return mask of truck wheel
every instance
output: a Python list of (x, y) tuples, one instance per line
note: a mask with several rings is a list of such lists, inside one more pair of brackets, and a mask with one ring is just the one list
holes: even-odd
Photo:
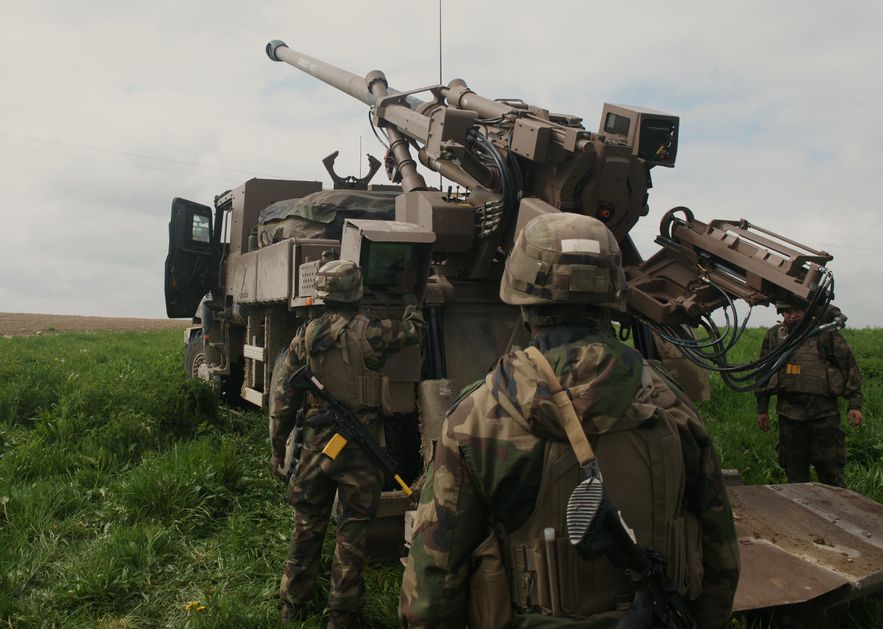
[(197, 378), (209, 381), (210, 379), (203, 342), (203, 334), (201, 330), (197, 330), (191, 337), (185, 346), (184, 357), (184, 369), (187, 377), (193, 379)]

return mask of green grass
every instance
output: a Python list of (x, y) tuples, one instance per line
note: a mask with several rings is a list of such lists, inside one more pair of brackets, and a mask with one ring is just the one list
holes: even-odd
[[(177, 331), (122, 334), (70, 334), (0, 340), (0, 624), (16, 627), (208, 627), (279, 626), (276, 592), (290, 533), (291, 515), (284, 488), (268, 473), (266, 422), (262, 415), (218, 407), (213, 392), (199, 382), (185, 380), (181, 363), (181, 334)], [(373, 625), (396, 625), (392, 595), (402, 574), (399, 567), (374, 565), (369, 575), (367, 615)], [(319, 582), (312, 606), (315, 616), (303, 626), (321, 626), (328, 579)], [(203, 612), (184, 608), (193, 600), (205, 606)]]
[[(712, 379), (712, 399), (699, 405), (699, 409), (711, 432), (725, 467), (739, 469), (745, 482), (749, 484), (780, 483), (787, 479), (778, 465), (775, 452), (776, 432), (762, 433), (756, 423), (755, 399), (753, 395), (735, 393), (724, 385), (715, 375)], [(883, 330), (845, 330), (844, 335), (855, 353), (864, 377), (864, 425), (858, 429), (845, 428), (848, 452), (847, 479), (849, 487), (883, 503), (883, 475), (880, 464), (883, 453), (883, 427), (880, 420), (883, 415)], [(763, 330), (751, 329), (734, 353), (733, 362), (742, 362), (754, 358), (762, 340)]]
[[(218, 407), (212, 392), (201, 383), (185, 380), (181, 364), (181, 332), (68, 334), (0, 339), (0, 624), (15, 627), (278, 627), (276, 591), (290, 533), (291, 515), (282, 486), (268, 473), (266, 422), (263, 414)], [(713, 401), (701, 406), (726, 466), (740, 469), (747, 483), (783, 482), (784, 478), (775, 461), (774, 433), (762, 434), (755, 424), (753, 396), (733, 394), (715, 379)], [(883, 502), (883, 427), (880, 423), (883, 405), (883, 331), (857, 330), (846, 332), (865, 374), (865, 427), (848, 433), (849, 459), (847, 478), (851, 487)], [(401, 568), (397, 564), (373, 564), (368, 573), (366, 615), (373, 626), (395, 626)], [(329, 535), (322, 572), (305, 627), (322, 626), (332, 539)], [(855, 607), (849, 627), (869, 627), (883, 624), (883, 606), (872, 603)], [(745, 359), (756, 353), (762, 333), (753, 329), (743, 347)], [(764, 626), (762, 620), (738, 618), (733, 627)], [(206, 608), (199, 612), (189, 602), (197, 601)]]

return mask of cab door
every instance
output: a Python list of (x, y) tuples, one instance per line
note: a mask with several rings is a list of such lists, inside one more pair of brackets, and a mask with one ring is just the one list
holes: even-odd
[(165, 294), (167, 315), (169, 318), (192, 317), (201, 299), (212, 287), (216, 270), (216, 244), (212, 239), (212, 211), (209, 207), (176, 197), (172, 203), (169, 227), (169, 249), (165, 264)]

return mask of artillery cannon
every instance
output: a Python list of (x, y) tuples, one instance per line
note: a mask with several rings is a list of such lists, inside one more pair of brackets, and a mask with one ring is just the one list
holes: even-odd
[[(283, 41), (273, 40), (265, 48), (270, 59), (285, 62), (371, 106), (371, 123), (388, 138), (387, 170), (393, 181), (401, 181), (403, 193), (396, 200), (396, 220), (422, 225), (438, 235), (434, 248), (435, 271), (449, 281), (494, 282), (499, 279), (503, 261), (520, 228), (536, 215), (551, 212), (575, 212), (596, 217), (606, 223), (619, 242), (629, 283), (628, 303), (630, 315), (621, 322), (634, 330), (637, 345), (648, 355), (654, 353), (647, 326), (678, 347), (688, 359), (707, 369), (718, 370), (731, 387), (746, 391), (764, 384), (799, 341), (818, 333), (823, 321), (811, 317), (793, 334), (793, 342), (760, 361), (745, 365), (730, 365), (725, 356), (744, 328), (733, 301), (740, 298), (753, 307), (791, 296), (810, 302), (810, 312), (822, 312), (833, 296), (833, 277), (824, 266), (833, 257), (740, 219), (700, 222), (688, 208), (674, 208), (664, 216), (657, 241), (662, 249), (648, 260), (642, 258), (628, 233), (647, 211), (652, 168), (674, 166), (677, 153), (679, 117), (648, 109), (605, 104), (598, 133), (587, 131), (578, 116), (557, 113), (521, 101), (488, 99), (473, 92), (462, 79), (403, 92), (389, 89), (384, 73), (376, 70), (361, 77), (289, 48)], [(465, 188), (468, 193), (458, 196), (428, 187), (410, 154), (413, 147), (421, 164)], [(723, 307), (728, 327), (720, 331), (710, 314)], [(705, 341), (694, 341), (696, 327)]]

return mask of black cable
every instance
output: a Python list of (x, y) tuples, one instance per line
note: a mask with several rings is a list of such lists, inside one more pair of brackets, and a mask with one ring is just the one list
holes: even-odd
[(373, 133), (378, 140), (386, 149), (388, 152), (390, 149), (388, 143), (388, 138), (385, 133), (382, 129), (380, 131), (384, 133), (384, 137), (387, 137), (387, 143), (382, 139), (378, 133), (378, 127), (374, 123), (371, 115), (371, 111), (369, 109), (368, 113), (369, 125), (371, 128)]
[(686, 358), (704, 369), (718, 372), (727, 386), (739, 392), (752, 391), (764, 386), (783, 366), (794, 350), (807, 340), (821, 333), (829, 324), (823, 325), (816, 314), (823, 312), (833, 297), (834, 280), (829, 270), (821, 267), (822, 275), (818, 285), (807, 301), (806, 315), (791, 331), (785, 341), (769, 353), (753, 361), (740, 364), (731, 364), (727, 359), (728, 353), (743, 336), (751, 313), (751, 309), (740, 326), (736, 307), (730, 295), (719, 286), (711, 282), (707, 282), (724, 295), (728, 304), (724, 307), (725, 327), (723, 333), (709, 315), (703, 315), (697, 323), (705, 334), (705, 338), (699, 340), (683, 326), (663, 326), (648, 320), (642, 321), (663, 339), (677, 347)]

